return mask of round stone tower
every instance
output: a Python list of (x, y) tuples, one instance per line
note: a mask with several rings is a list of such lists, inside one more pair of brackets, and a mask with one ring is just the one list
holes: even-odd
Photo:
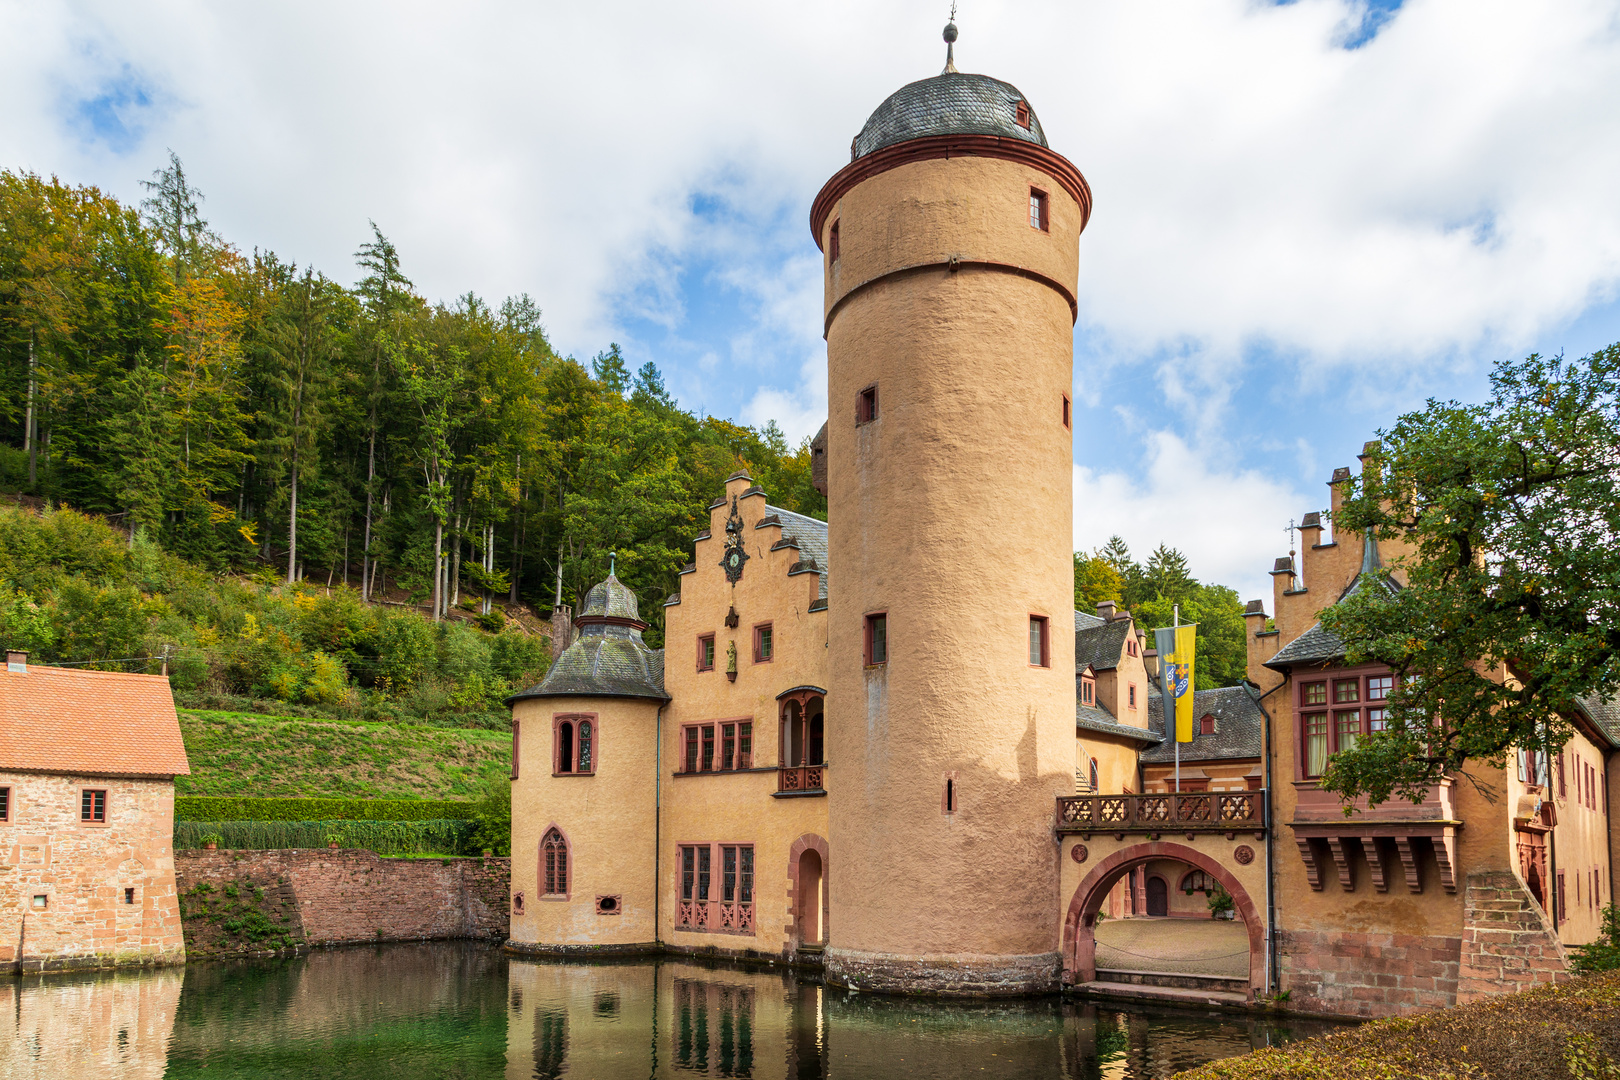
[(646, 646), (636, 596), (611, 573), (590, 590), (575, 621), (580, 635), (560, 650), (540, 684), (506, 699), (513, 712), (512, 837), (510, 946), (520, 951), (565, 952), (650, 947), (656, 940), (654, 839), (656, 835), (657, 718), (668, 697), (663, 685), (663, 654)]
[(878, 107), (851, 146), (851, 162), (828, 181), (814, 202), (810, 224), (824, 255), (829, 404), (826, 446), (830, 546), (827, 750), (832, 871), (826, 965), (832, 981), (885, 992), (1012, 994), (1054, 989), (1059, 971), (1060, 922), (1053, 797), (1072, 793), (1076, 704), (1073, 666), (1071, 385), (1078, 239), (1091, 212), (1091, 191), (1076, 167), (1051, 149), (1033, 108), (1016, 87), (990, 77), (957, 72), (949, 54), (943, 74), (902, 87)]

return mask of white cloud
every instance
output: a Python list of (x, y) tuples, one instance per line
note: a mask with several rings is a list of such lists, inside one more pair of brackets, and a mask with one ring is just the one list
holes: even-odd
[(789, 443), (795, 446), (805, 438), (814, 436), (827, 418), (827, 389), (826, 356), (824, 351), (807, 356), (800, 369), (798, 382), (790, 389), (768, 386), (761, 386), (744, 407), (742, 414), (745, 423), (760, 426), (773, 418), (785, 434)]
[(1268, 612), (1272, 611), (1269, 573), (1275, 557), (1288, 552), (1288, 521), (1320, 505), (1325, 488), (1313, 499), (1274, 479), (1253, 471), (1221, 471), (1174, 434), (1158, 431), (1146, 443), (1145, 465), (1141, 477), (1074, 466), (1074, 546), (1077, 551), (1092, 551), (1105, 545), (1115, 533), (1125, 540), (1136, 559), (1143, 562), (1160, 542), (1178, 549), (1187, 557), (1192, 574), (1201, 581), (1234, 587), (1242, 600), (1265, 599)]

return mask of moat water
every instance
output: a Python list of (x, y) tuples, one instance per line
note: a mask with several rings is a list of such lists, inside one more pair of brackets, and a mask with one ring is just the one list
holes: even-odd
[(164, 1077), (209, 1080), (415, 1080), (419, 1078), (689, 1078), (697, 1076), (779, 1078), (1132, 1078), (1164, 1077), (1202, 1063), (1327, 1031), (1323, 1022), (1264, 1020), (1214, 1011), (1107, 1007), (1056, 1000), (961, 1004), (884, 998), (827, 988), (783, 972), (678, 961), (570, 964), (509, 959), (487, 944), (444, 943), (345, 948), (277, 960), (195, 963), (181, 969), (136, 973), (0, 977), (0, 1077), (47, 1080)]

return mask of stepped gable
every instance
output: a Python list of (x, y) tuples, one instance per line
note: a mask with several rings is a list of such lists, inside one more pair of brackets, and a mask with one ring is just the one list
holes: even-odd
[(169, 777), (191, 774), (169, 682), (166, 676), (35, 666), (21, 661), (0, 671), (0, 769), (100, 776)]
[[(1185, 762), (1261, 757), (1265, 718), (1252, 691), (1246, 683), (1238, 686), (1194, 691), (1194, 724), (1206, 714), (1216, 718), (1216, 733), (1208, 735), (1196, 735), (1192, 742), (1180, 744), (1180, 761)], [(1150, 692), (1148, 702), (1150, 731), (1158, 737), (1160, 744), (1142, 752), (1140, 759), (1143, 764), (1169, 763), (1176, 759), (1176, 746), (1166, 735), (1162, 693)]]
[[(1335, 635), (1325, 629), (1318, 621), (1283, 647), (1263, 664), (1270, 669), (1283, 670), (1292, 665), (1311, 663), (1324, 663), (1343, 659), (1346, 651), (1343, 642)], [(1391, 595), (1399, 590), (1399, 584), (1385, 574), (1377, 573), (1383, 567), (1376, 539), (1369, 534), (1364, 541), (1363, 565), (1356, 577), (1337, 599), (1341, 601), (1365, 588), (1379, 589)]]
[(610, 573), (608, 578), (591, 589), (575, 622), (580, 636), (557, 657), (539, 684), (506, 699), (506, 704), (531, 698), (572, 696), (621, 697), (669, 700), (663, 684), (664, 651), (649, 648), (641, 637), (648, 624), (640, 620), (638, 603), (634, 593)]

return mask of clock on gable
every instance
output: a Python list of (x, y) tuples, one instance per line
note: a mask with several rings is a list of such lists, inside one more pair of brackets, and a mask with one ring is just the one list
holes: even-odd
[(725, 571), (728, 581), (734, 585), (740, 580), (744, 563), (750, 558), (744, 549), (742, 533), (743, 523), (738, 510), (737, 498), (733, 497), (731, 511), (726, 525), (727, 541), (720, 564)]

